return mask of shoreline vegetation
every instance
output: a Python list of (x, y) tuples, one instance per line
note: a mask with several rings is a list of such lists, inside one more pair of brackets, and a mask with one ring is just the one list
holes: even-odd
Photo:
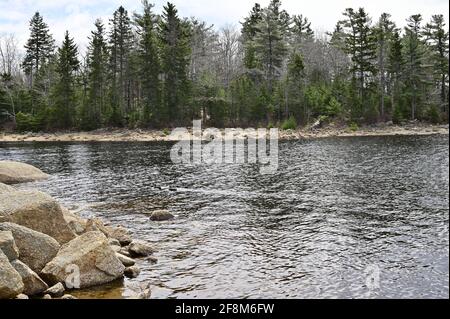
[[(167, 142), (180, 140), (185, 138), (182, 137), (175, 139), (170, 136), (170, 130), (161, 130), (125, 129), (111, 128), (85, 132), (70, 131), (49, 133), (34, 133), (30, 132), (26, 133), (14, 133), (0, 132), (0, 143), (29, 142)], [(296, 140), (317, 138), (338, 137), (386, 136), (391, 136), (402, 135), (407, 136), (430, 135), (449, 135), (449, 125), (436, 125), (420, 123), (401, 125), (380, 124), (371, 126), (353, 127), (330, 125), (317, 129), (306, 128), (293, 130), (279, 130), (279, 140)], [(247, 135), (236, 134), (234, 138), (246, 138)], [(190, 136), (186, 136), (185, 139), (190, 139)], [(221, 129), (222, 134), (225, 129)]]

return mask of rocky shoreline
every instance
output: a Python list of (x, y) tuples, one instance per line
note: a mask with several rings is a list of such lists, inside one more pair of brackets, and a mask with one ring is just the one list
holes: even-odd
[[(176, 138), (171, 137), (169, 130), (160, 131), (154, 130), (145, 130), (137, 129), (133, 130), (125, 129), (101, 129), (96, 131), (86, 132), (68, 132), (46, 133), (27, 133), (21, 134), (0, 132), (0, 143), (3, 142), (121, 142), (134, 141), (138, 142), (159, 141), (176, 141), (182, 139), (188, 139), (189, 136), (180, 135)], [(331, 124), (316, 128), (311, 127), (295, 130), (279, 130), (279, 140), (292, 140), (316, 138), (337, 137), (376, 136), (413, 135), (449, 135), (449, 125), (435, 125), (419, 123), (414, 123), (406, 124), (401, 126), (390, 123), (384, 123), (382, 124), (352, 129), (348, 127)], [(245, 134), (236, 134), (234, 138), (247, 138)]]
[[(47, 174), (32, 166), (22, 163), (6, 161), (0, 161), (0, 299), (27, 299), (32, 298), (49, 299), (53, 298), (76, 299), (69, 293), (75, 290), (93, 287), (110, 283), (125, 277), (132, 278), (139, 276), (140, 270), (136, 263), (137, 258), (152, 258), (154, 248), (142, 241), (133, 240), (128, 230), (124, 227), (107, 225), (99, 219), (84, 219), (64, 207), (49, 195), (36, 190), (17, 190), (11, 184), (34, 181), (48, 178)], [(147, 299), (152, 294), (148, 285), (133, 298)], [(161, 220), (161, 216), (170, 216), (169, 212), (155, 211), (152, 220)]]

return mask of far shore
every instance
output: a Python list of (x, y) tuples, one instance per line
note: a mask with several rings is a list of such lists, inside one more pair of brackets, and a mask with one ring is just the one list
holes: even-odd
[[(170, 131), (164, 130), (120, 129), (99, 129), (99, 130), (87, 132), (66, 132), (44, 133), (14, 133), (0, 132), (0, 143), (3, 142), (135, 142), (158, 141), (175, 141), (183, 139), (189, 139), (191, 136), (182, 136), (175, 139), (170, 136)], [(315, 129), (279, 130), (279, 140), (294, 140), (333, 137), (383, 136), (392, 136), (445, 135), (449, 135), (449, 125), (436, 125), (417, 123), (398, 126), (400, 125), (381, 125), (367, 126), (352, 130), (347, 127), (336, 127), (331, 125), (320, 129)], [(236, 134), (234, 138), (246, 137), (246, 135), (240, 135)]]

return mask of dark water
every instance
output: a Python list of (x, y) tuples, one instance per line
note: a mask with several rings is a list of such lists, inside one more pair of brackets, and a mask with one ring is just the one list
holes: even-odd
[[(135, 238), (147, 240), (157, 248), (157, 265), (142, 261), (138, 264), (143, 270), (139, 278), (78, 294), (85, 297), (128, 297), (143, 283), (152, 283), (153, 298), (232, 298), (386, 298), (390, 297), (449, 298), (449, 136), (430, 136), (425, 137), (386, 137), (338, 138), (280, 143), (280, 167), (277, 175), (260, 175), (257, 165), (187, 166), (171, 164), (169, 157), (170, 144), (159, 143), (23, 144), (0, 144), (0, 159), (24, 161), (37, 166), (53, 175), (49, 181), (19, 186), (23, 188), (37, 187), (49, 193), (71, 207), (79, 207), (83, 216), (99, 216), (113, 224), (121, 224), (131, 229)], [(169, 209), (177, 216), (174, 221), (159, 223), (151, 222), (145, 213), (157, 208)], [(157, 187), (178, 187), (178, 191), (162, 190)], [(370, 278), (379, 276), (378, 284), (371, 285)]]

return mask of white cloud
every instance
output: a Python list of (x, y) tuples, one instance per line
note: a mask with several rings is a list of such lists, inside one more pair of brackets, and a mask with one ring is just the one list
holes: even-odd
[[(139, 10), (141, 6), (140, 0), (5, 0), (0, 0), (0, 33), (15, 33), (23, 45), (28, 37), (28, 22), (36, 10), (40, 11), (49, 25), (52, 33), (59, 43), (62, 39), (66, 29), (76, 38), (82, 50), (86, 46), (88, 37), (96, 18), (102, 18), (106, 23), (113, 12), (119, 5), (123, 5), (130, 12)], [(336, 22), (342, 18), (342, 13), (346, 7), (365, 7), (375, 21), (382, 12), (391, 13), (393, 18), (399, 26), (404, 26), (406, 18), (412, 14), (421, 13), (426, 21), (430, 20), (431, 15), (439, 13), (445, 15), (447, 22), (449, 5), (447, 0), (341, 0), (316, 0), (312, 1), (292, 0), (282, 0), (284, 8), (293, 14), (303, 14), (309, 18), (314, 30), (332, 30)], [(217, 27), (227, 24), (238, 24), (248, 13), (256, 0), (172, 0), (177, 6), (181, 16), (194, 16), (213, 24)], [(155, 0), (156, 9), (159, 13), (166, 1)], [(270, 0), (260, 0), (261, 5), (267, 5)]]

